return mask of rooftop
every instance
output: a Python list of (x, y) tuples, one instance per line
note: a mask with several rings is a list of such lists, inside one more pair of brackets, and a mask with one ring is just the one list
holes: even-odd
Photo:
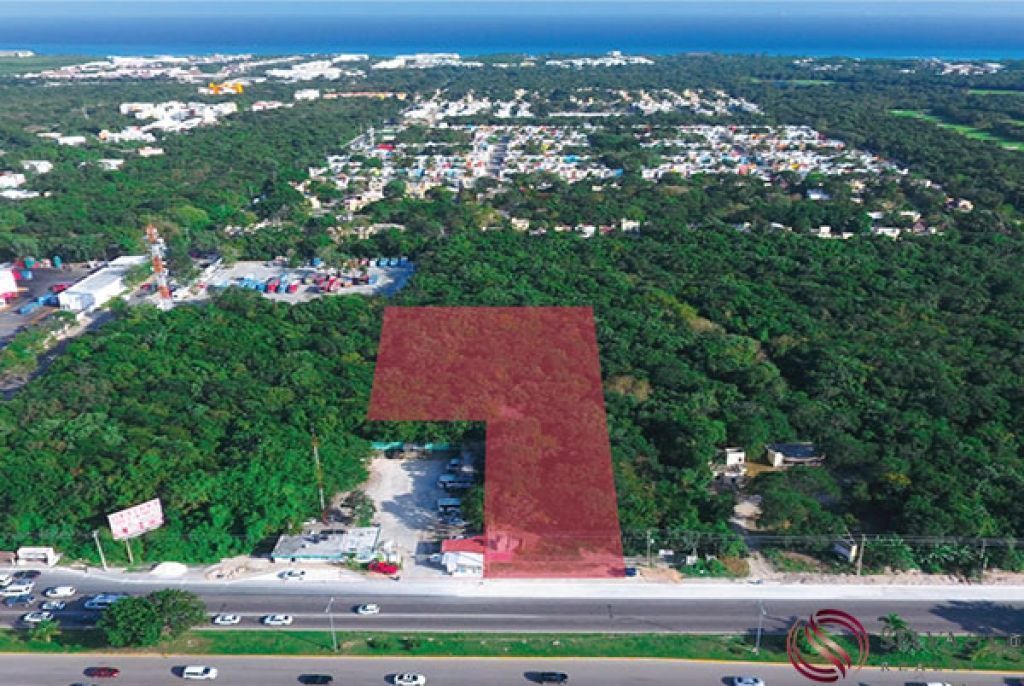
[(124, 256), (111, 261), (108, 265), (77, 283), (67, 291), (76, 292), (89, 291), (102, 289), (122, 279), (131, 268), (144, 263), (150, 258), (146, 256)]
[(781, 453), (785, 457), (789, 459), (808, 459), (821, 458), (821, 453), (813, 443), (803, 443), (777, 443), (769, 444), (768, 448), (773, 451)]

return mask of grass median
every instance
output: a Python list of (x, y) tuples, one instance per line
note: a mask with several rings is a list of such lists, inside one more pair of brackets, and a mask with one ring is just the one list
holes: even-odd
[[(777, 634), (764, 635), (759, 653), (755, 653), (752, 635), (634, 634), (499, 634), (338, 632), (338, 651), (334, 652), (330, 631), (227, 630), (223, 631), (192, 631), (175, 640), (147, 648), (113, 650), (118, 653), (157, 652), (168, 654), (225, 655), (394, 656), (424, 657), (617, 658), (707, 659), (755, 662), (786, 662), (785, 637)], [(1024, 671), (1024, 649), (1013, 639), (1006, 637), (951, 636), (944, 635), (920, 636), (917, 648), (898, 652), (886, 647), (878, 636), (872, 636), (868, 664), (876, 666), (965, 670), (978, 669)], [(110, 652), (100, 632), (93, 630), (64, 632), (47, 643), (31, 640), (25, 631), (0, 631), (0, 652)], [(847, 647), (856, 655), (852, 642)]]

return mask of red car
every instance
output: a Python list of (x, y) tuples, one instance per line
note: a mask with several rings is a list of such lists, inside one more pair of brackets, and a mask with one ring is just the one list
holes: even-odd
[(84, 671), (85, 675), (90, 677), (109, 678), (117, 677), (120, 673), (119, 669), (111, 667), (91, 667)]
[(388, 575), (397, 574), (399, 567), (396, 565), (381, 561), (375, 561), (370, 563), (368, 567), (369, 571)]
[(50, 291), (54, 294), (58, 294), (66, 290), (73, 285), (70, 283), (58, 283), (50, 286)]

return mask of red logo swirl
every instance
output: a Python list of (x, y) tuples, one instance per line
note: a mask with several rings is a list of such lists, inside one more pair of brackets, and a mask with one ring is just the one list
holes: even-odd
[[(846, 677), (851, 670), (859, 670), (865, 663), (869, 654), (869, 640), (867, 632), (859, 620), (845, 612), (833, 609), (824, 609), (815, 613), (807, 620), (799, 620), (792, 626), (787, 635), (786, 643), (787, 653), (791, 662), (798, 672), (810, 680), (821, 683), (831, 683)], [(852, 634), (857, 642), (858, 654), (856, 664), (847, 650), (837, 643), (825, 627), (837, 627)], [(811, 664), (805, 655), (799, 643), (801, 634), (814, 652), (823, 660), (825, 664)]]

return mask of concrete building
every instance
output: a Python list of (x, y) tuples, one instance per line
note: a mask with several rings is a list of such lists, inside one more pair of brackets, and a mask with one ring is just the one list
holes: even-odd
[(26, 183), (26, 178), (24, 174), (11, 172), (0, 172), (0, 188), (4, 188), (11, 189), (16, 188)]
[(119, 295), (126, 290), (125, 277), (131, 269), (148, 261), (148, 256), (125, 256), (116, 259), (103, 268), (58, 295), (58, 299), (61, 309), (76, 312), (92, 312)]
[(320, 533), (311, 533), (300, 535), (284, 535), (280, 536), (270, 557), (273, 562), (310, 563), (338, 563), (353, 559), (358, 562), (368, 562), (373, 560), (377, 552), (380, 533), (379, 527), (361, 527), (342, 532)]
[(766, 455), (768, 463), (775, 467), (804, 466), (820, 466), (825, 461), (825, 454), (812, 443), (804, 442), (800, 443), (778, 443), (766, 445)]
[(441, 564), (449, 575), (460, 577), (482, 577), (484, 572), (484, 554), (486, 546), (482, 538), (477, 537), (465, 539), (450, 539), (442, 542), (442, 551)]
[(48, 173), (52, 170), (54, 166), (52, 162), (44, 160), (26, 160), (21, 163), (23, 168), (24, 169), (40, 175)]

